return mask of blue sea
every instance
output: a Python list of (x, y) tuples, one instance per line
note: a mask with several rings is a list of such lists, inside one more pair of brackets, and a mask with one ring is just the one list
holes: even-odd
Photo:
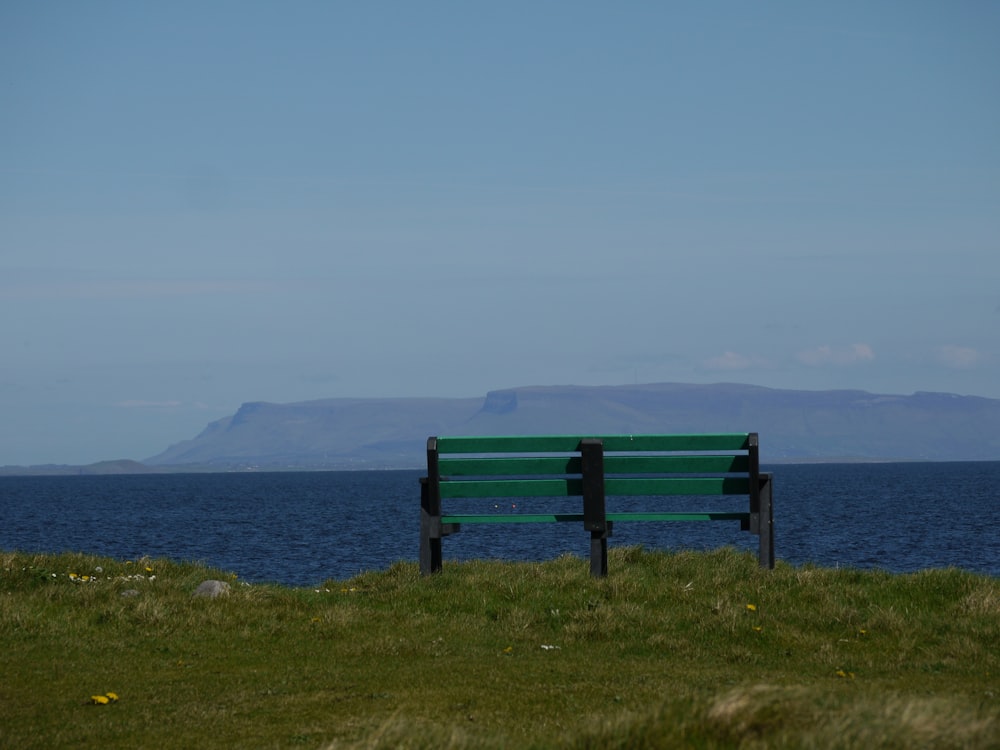
[[(0, 549), (33, 552), (76, 551), (130, 560), (144, 556), (199, 561), (238, 575), (242, 580), (312, 587), (329, 579), (344, 580), (364, 571), (385, 569), (396, 561), (416, 561), (419, 547), (419, 471), (360, 471), (348, 472), (260, 473), (0, 477)], [(1000, 574), (1000, 462), (777, 465), (766, 468), (774, 474), (776, 558), (793, 564), (885, 569), (896, 572), (951, 566), (995, 576)], [(574, 523), (466, 527), (443, 541), (445, 562), (473, 558), (541, 560), (568, 553), (587, 558), (590, 535)], [(640, 545), (657, 549), (709, 549), (727, 545), (755, 550), (757, 539), (732, 522), (617, 523), (609, 546)], [(514, 501), (509, 512), (531, 512), (538, 500)]]

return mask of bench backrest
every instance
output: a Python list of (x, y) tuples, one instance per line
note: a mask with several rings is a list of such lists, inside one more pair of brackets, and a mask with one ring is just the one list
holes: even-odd
[(605, 495), (753, 495), (759, 484), (758, 433), (727, 433), (721, 434), (663, 435), (430, 437), (427, 444), (428, 481), (438, 498), (583, 496), (585, 479), (594, 473), (583, 470), (600, 452)]

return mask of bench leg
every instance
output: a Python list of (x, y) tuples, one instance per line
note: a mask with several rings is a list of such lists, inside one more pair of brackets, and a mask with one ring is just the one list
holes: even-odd
[(440, 572), (442, 564), (441, 527), (439, 510), (431, 507), (430, 496), (426, 479), (421, 479), (420, 543), (419, 560), (421, 574), (425, 575)]
[(593, 577), (606, 577), (608, 572), (607, 557), (607, 531), (593, 530), (591, 534), (590, 561), (590, 572)]
[[(439, 572), (442, 567), (442, 539), (438, 536), (432, 536), (433, 519), (423, 509), (421, 513), (420, 536), (420, 571), (422, 575), (428, 575)], [(439, 521), (436, 526), (440, 527)]]
[(773, 479), (771, 475), (761, 475), (761, 481), (758, 536), (759, 534), (759, 564), (761, 568), (773, 569), (775, 565), (773, 515)]

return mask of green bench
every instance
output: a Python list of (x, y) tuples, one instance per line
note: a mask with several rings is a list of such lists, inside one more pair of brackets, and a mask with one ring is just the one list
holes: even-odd
[[(462, 525), (558, 522), (578, 522), (591, 534), (590, 569), (593, 576), (607, 575), (607, 540), (616, 521), (739, 521), (741, 528), (759, 537), (759, 564), (765, 568), (774, 568), (772, 475), (760, 472), (758, 433), (733, 434), (556, 436), (430, 437), (427, 442), (427, 476), (421, 479), (420, 569), (425, 576), (442, 570), (442, 538), (459, 531)], [(476, 500), (481, 507), (484, 500), (504, 498), (550, 498), (555, 506), (557, 498), (580, 498), (579, 513), (557, 509), (544, 513), (496, 512), (464, 512), (451, 502), (445, 511), (443, 501)], [(747, 499), (746, 510), (670, 512), (655, 508), (655, 497), (744, 495)], [(616, 512), (613, 507), (614, 497), (649, 496), (652, 509), (640, 512)]]

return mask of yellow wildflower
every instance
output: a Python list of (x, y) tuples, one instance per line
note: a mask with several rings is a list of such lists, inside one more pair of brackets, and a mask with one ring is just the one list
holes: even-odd
[(749, 603), (746, 605), (746, 609), (751, 612), (755, 612), (757, 611), (757, 607), (755, 604)]
[(116, 702), (119, 698), (117, 694), (113, 692), (108, 692), (107, 694), (106, 692), (106, 697), (112, 702)]
[(95, 695), (91, 697), (91, 702), (96, 705), (104, 705), (110, 702), (108, 697), (104, 695)]

